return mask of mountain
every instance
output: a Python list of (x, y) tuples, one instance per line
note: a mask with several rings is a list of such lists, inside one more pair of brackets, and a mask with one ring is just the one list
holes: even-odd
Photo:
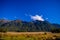
[(60, 28), (60, 24), (51, 24), (58, 28)]
[(44, 31), (50, 32), (52, 28), (53, 29), (60, 27), (60, 25), (58, 24), (53, 24), (47, 21), (39, 21), (37, 20), (29, 22), (24, 21), (20, 20), (11, 20), (13, 21), (5, 20), (0, 20), (0, 31), (7, 31), (8, 33), (8, 31), (21, 32), (39, 32), (43, 31), (46, 32)]

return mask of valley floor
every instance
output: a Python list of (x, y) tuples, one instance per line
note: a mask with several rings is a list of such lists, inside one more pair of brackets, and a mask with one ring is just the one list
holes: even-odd
[(60, 33), (56, 33), (46, 32), (8, 32), (4, 33), (0, 32), (0, 40), (60, 40)]

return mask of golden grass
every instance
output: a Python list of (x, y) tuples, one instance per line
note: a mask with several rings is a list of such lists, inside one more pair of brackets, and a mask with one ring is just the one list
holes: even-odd
[(46, 32), (8, 32), (4, 33), (0, 33), (0, 37), (4, 39), (5, 40), (12, 40), (10, 39), (16, 40), (14, 39), (21, 40), (19, 39), (24, 40), (30, 40), (28, 39), (35, 40), (41, 40), (45, 39), (43, 40), (50, 39), (48, 40), (52, 39), (56, 39), (56, 37), (59, 37), (60, 39), (60, 33), (56, 33)]

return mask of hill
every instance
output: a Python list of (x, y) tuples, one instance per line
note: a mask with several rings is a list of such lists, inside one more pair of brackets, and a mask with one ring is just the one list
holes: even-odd
[(13, 21), (5, 20), (0, 20), (0, 32), (4, 31), (5, 32), (43, 32), (41, 31), (45, 32), (49, 32), (53, 30), (56, 31), (56, 28), (57, 30), (60, 26), (59, 24), (53, 24), (47, 21), (39, 21), (37, 20), (29, 22), (24, 21), (20, 20), (11, 20)]

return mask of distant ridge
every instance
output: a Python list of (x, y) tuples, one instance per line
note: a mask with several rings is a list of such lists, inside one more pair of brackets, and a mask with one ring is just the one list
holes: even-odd
[(29, 22), (24, 21), (20, 20), (11, 20), (13, 21), (7, 20), (0, 20), (0, 31), (5, 31), (10, 32), (8, 31), (17, 32), (43, 32), (41, 31), (46, 32), (50, 32), (52, 30), (50, 29), (55, 29), (59, 27), (60, 29), (60, 25), (58, 24), (53, 24), (47, 21), (39, 21), (37, 20)]

